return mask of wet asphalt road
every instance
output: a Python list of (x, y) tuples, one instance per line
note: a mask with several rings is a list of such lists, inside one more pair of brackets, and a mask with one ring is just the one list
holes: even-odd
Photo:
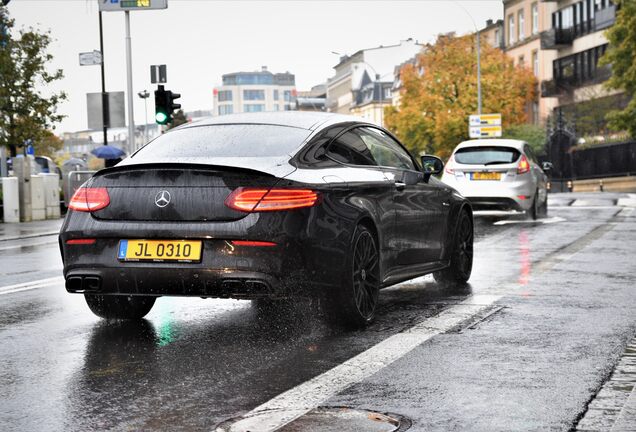
[[(45, 280), (42, 287), (14, 292), (0, 291), (0, 431), (69, 430), (212, 430), (219, 422), (243, 414), (401, 332), (473, 296), (497, 296), (498, 300), (484, 313), (426, 341), (386, 367), (323, 401), (322, 406), (345, 406), (401, 414), (412, 421), (411, 430), (568, 430), (574, 427), (636, 331), (636, 261), (632, 252), (636, 241), (636, 213), (605, 202), (590, 202), (594, 206), (566, 207), (571, 202), (556, 200), (549, 219), (538, 224), (507, 217), (477, 217), (475, 263), (470, 285), (460, 289), (441, 288), (428, 276), (382, 291), (378, 320), (366, 331), (349, 332), (329, 327), (308, 303), (289, 316), (262, 316), (246, 301), (160, 298), (146, 320), (136, 323), (105, 322), (91, 315), (81, 296), (67, 294), (59, 277), (62, 266), (54, 236), (0, 242), (0, 283), (1, 287)], [(304, 430), (302, 423), (284, 430)]]

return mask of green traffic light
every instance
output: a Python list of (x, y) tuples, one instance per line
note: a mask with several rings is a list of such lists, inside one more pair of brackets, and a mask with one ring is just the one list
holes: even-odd
[(155, 116), (156, 121), (157, 123), (162, 125), (167, 123), (168, 119), (168, 115), (166, 113), (162, 112), (157, 112)]

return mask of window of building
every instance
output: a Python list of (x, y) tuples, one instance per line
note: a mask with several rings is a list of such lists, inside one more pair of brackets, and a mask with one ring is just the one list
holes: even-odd
[(290, 104), (285, 104), (284, 106), (284, 110), (287, 111), (291, 110), (291, 108)]
[(525, 57), (524, 55), (520, 55), (518, 58), (518, 63), (519, 67), (524, 68), (525, 66)]
[(218, 114), (221, 115), (232, 114), (233, 112), (233, 105), (229, 104), (224, 104), (226, 105), (219, 105), (218, 108)]
[(533, 72), (536, 77), (540, 76), (539, 75), (539, 63), (538, 50), (534, 50), (533, 52), (532, 50), (532, 62)]
[(265, 111), (265, 105), (263, 104), (244, 104), (243, 107), (243, 111), (246, 112), (260, 112)]
[(265, 98), (265, 91), (263, 90), (243, 90), (243, 99), (246, 100), (264, 100)]
[(279, 97), (279, 90), (275, 89), (274, 91), (273, 89), (273, 97), (274, 101), (278, 101)]
[(515, 27), (514, 16), (515, 15), (511, 14), (508, 17), (508, 32), (509, 40), (508, 38), (509, 45), (511, 45), (515, 43)]
[(534, 2), (531, 6), (532, 20), (532, 34), (534, 35), (538, 33), (539, 31), (539, 14), (538, 3)]
[(553, 73), (554, 79), (563, 83), (574, 85), (580, 84), (592, 80), (596, 80), (605, 78), (603, 74), (607, 74), (607, 70), (599, 71), (597, 67), (598, 62), (607, 48), (607, 44), (605, 44), (565, 57), (557, 59), (553, 63)]
[(533, 123), (535, 124), (539, 124), (539, 103), (535, 101), (532, 103), (532, 107)]
[(232, 99), (232, 91), (230, 90), (223, 90), (218, 92), (218, 101), (220, 102), (227, 101), (231, 101)]
[(283, 92), (284, 100), (284, 101), (288, 102), (291, 101), (292, 93), (290, 90), (286, 90)]
[(520, 41), (524, 39), (525, 35), (524, 26), (525, 28), (524, 10), (522, 9), (518, 11), (518, 18), (517, 22), (518, 26), (518, 40)]
[(385, 87), (384, 90), (384, 94), (383, 98), (386, 99), (391, 98), (392, 96), (392, 91), (390, 87)]
[(280, 109), (280, 108), (279, 104), (274, 104), (273, 107), (274, 111), (279, 111)]
[(496, 48), (501, 46), (501, 33), (499, 28), (498, 27), (495, 31), (494, 37), (495, 41), (494, 40)]

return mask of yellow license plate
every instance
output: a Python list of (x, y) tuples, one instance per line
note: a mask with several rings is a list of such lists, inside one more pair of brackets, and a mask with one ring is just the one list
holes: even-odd
[(118, 254), (118, 259), (124, 261), (145, 261), (162, 262), (166, 261), (189, 262), (197, 262), (201, 260), (202, 246), (202, 241), (176, 240), (151, 240), (129, 239), (127, 240), (120, 240)]
[(501, 178), (501, 173), (497, 172), (474, 172), (472, 175), (472, 179), (475, 180), (500, 180)]

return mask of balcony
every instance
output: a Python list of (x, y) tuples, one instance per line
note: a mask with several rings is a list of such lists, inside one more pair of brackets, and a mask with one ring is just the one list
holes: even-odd
[(567, 28), (563, 29), (557, 28), (553, 28), (549, 30), (542, 32), (540, 36), (541, 42), (541, 49), (546, 50), (554, 50), (562, 48), (571, 45), (574, 39), (575, 35), (574, 28)]
[(603, 9), (596, 12), (595, 21), (595, 30), (597, 31), (605, 29), (611, 26), (615, 23), (616, 17), (616, 5), (610, 5)]
[(545, 81), (540, 82), (541, 92), (541, 97), (558, 97), (562, 92), (562, 90), (557, 83), (557, 80), (553, 80)]
[(573, 91), (577, 88), (589, 85), (599, 84), (604, 82), (611, 77), (611, 66), (604, 66), (596, 69), (591, 76), (583, 77), (585, 78), (574, 76), (566, 77), (562, 77), (555, 79), (541, 82), (541, 97), (557, 97), (567, 92)]

